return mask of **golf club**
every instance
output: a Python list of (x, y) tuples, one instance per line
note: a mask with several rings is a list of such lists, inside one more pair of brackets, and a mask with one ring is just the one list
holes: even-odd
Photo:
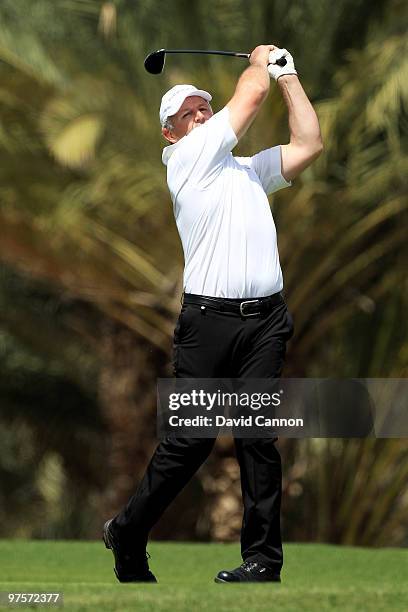
[[(162, 73), (164, 67), (166, 54), (171, 53), (205, 54), (220, 55), (244, 58), (248, 59), (251, 54), (229, 51), (207, 50), (177, 49), (160, 49), (151, 53), (145, 58), (144, 63), (145, 69), (152, 74), (158, 74)], [(285, 57), (281, 57), (276, 62), (279, 66), (283, 66), (287, 64)]]

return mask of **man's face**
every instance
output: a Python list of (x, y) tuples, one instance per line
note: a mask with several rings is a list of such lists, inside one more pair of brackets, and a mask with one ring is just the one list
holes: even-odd
[(165, 138), (170, 142), (175, 143), (189, 133), (194, 128), (206, 122), (213, 114), (210, 104), (200, 96), (189, 96), (184, 101), (178, 112), (176, 114), (169, 118), (173, 126), (172, 131), (166, 128), (162, 128), (162, 132)]

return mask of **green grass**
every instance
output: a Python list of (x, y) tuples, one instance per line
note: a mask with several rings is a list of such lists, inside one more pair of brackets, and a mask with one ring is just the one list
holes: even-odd
[[(149, 548), (152, 557), (150, 564), (160, 583), (148, 585), (118, 583), (112, 571), (113, 555), (100, 542), (87, 542), (3, 540), (0, 544), (1, 591), (63, 591), (65, 611), (78, 612), (82, 610), (109, 611), (217, 612), (226, 611), (311, 611), (332, 610), (351, 611), (408, 610), (408, 549), (367, 549), (317, 545), (301, 545), (289, 544), (285, 546), (285, 561), (281, 584), (272, 583), (261, 585), (248, 584), (240, 585), (215, 584), (212, 579), (219, 570), (233, 568), (240, 563), (239, 548), (236, 544), (150, 543)], [(30, 607), (19, 607), (26, 611)]]

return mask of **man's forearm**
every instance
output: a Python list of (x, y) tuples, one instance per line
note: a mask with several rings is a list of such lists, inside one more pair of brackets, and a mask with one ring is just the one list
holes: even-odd
[(233, 96), (227, 104), (229, 111), (229, 116), (231, 125), (238, 139), (242, 137), (254, 119), (260, 108), (267, 96), (270, 85), (270, 80), (267, 68), (267, 61), (269, 53), (269, 46), (258, 46), (251, 55), (251, 65), (244, 71), (239, 79)]
[(245, 89), (249, 88), (253, 91), (259, 88), (259, 94), (263, 100), (266, 98), (270, 87), (270, 77), (266, 66), (259, 64), (251, 64), (242, 74), (238, 81), (236, 88), (236, 94)]
[(322, 148), (322, 142), (320, 129), (318, 119), (313, 107), (296, 75), (284, 75), (279, 78), (277, 82), (282, 94), (288, 110), (288, 115), (290, 135), (290, 143), (297, 146), (310, 148), (312, 150), (316, 149), (316, 152), (320, 152)]

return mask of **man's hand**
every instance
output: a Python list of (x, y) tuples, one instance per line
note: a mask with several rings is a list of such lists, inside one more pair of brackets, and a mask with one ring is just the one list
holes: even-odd
[(274, 51), (277, 47), (273, 45), (260, 45), (253, 50), (250, 55), (249, 59), (250, 65), (259, 65), (263, 67), (267, 67), (270, 61), (269, 59), (270, 53)]
[[(268, 71), (271, 77), (272, 77), (277, 81), (280, 76), (293, 74), (297, 76), (297, 72), (294, 65), (294, 61), (292, 55), (285, 49), (281, 49), (275, 46), (270, 52), (268, 59)], [(276, 64), (276, 61), (284, 56), (286, 60), (285, 66), (280, 66)]]

